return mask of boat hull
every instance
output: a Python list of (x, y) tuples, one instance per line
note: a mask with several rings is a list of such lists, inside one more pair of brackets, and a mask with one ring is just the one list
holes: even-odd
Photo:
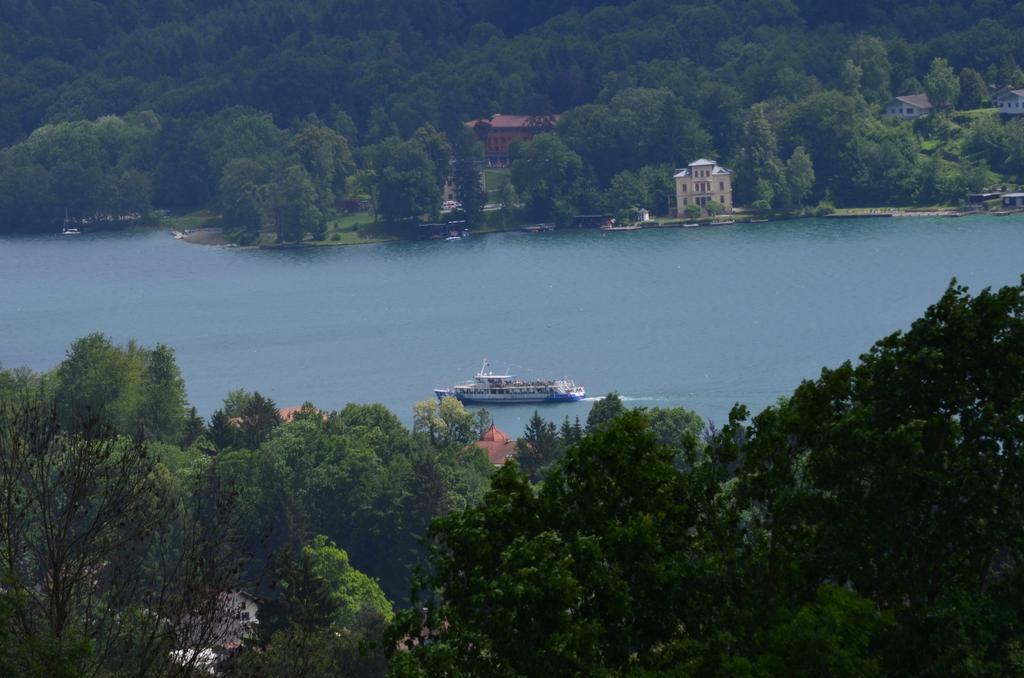
[(435, 393), (440, 401), (445, 397), (453, 397), (465, 404), (536, 404), (570, 402), (576, 402), (585, 398), (585, 392), (573, 393), (534, 393), (512, 394), (466, 393), (448, 389), (436, 389)]

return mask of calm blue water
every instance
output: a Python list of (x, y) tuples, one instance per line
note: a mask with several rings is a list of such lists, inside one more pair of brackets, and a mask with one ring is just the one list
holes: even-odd
[[(939, 297), (953, 275), (973, 288), (1017, 283), (1024, 268), (1024, 220), (1012, 218), (813, 220), (681, 230), (490, 235), (463, 242), (403, 243), (277, 252), (194, 246), (174, 240), (164, 232), (0, 239), (0, 364), (44, 370), (55, 367), (74, 338), (100, 330), (119, 342), (164, 343), (175, 348), (192, 403), (208, 415), (232, 388), (259, 390), (283, 406), (309, 400), (328, 410), (352, 402), (382, 402), (409, 423), (413, 402), (433, 396), (430, 389), (470, 378), (486, 356), (495, 366), (529, 377), (570, 376), (596, 396), (615, 389), (639, 406), (686, 406), (719, 423), (737, 400), (756, 410), (790, 392), (802, 379), (865, 351), (879, 337), (905, 327)], [(533, 406), (494, 408), (498, 425), (518, 435)], [(547, 418), (586, 417), (590, 402), (542, 407)]]

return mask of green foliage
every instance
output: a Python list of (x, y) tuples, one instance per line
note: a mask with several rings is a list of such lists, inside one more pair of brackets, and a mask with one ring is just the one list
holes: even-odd
[(953, 70), (945, 59), (938, 57), (932, 60), (929, 70), (923, 81), (925, 91), (936, 110), (942, 110), (953, 106), (960, 95), (960, 83)]
[(461, 204), (461, 211), (470, 227), (477, 225), (482, 218), (484, 205), (487, 201), (487, 195), (483, 185), (483, 149), (470, 130), (463, 128), (456, 133), (452, 142), (452, 173), (451, 180), (458, 200)]
[(439, 170), (425, 145), (418, 140), (404, 141), (396, 137), (388, 137), (368, 151), (375, 174), (376, 199), (381, 216), (388, 222), (399, 222), (437, 213), (441, 202), (441, 186), (438, 182)]
[[(1020, 669), (1022, 556), (1019, 442), (1024, 431), (1024, 278), (1021, 285), (971, 296), (956, 284), (909, 329), (880, 340), (857, 363), (829, 369), (753, 419), (738, 406), (723, 429), (702, 442), (695, 437), (699, 421), (690, 412), (628, 412), (594, 426), (554, 467), (538, 491), (513, 463), (498, 471), (481, 503), (436, 521), (431, 529), (431, 566), (422, 580), (428, 603), (426, 622), (416, 612), (400, 616), (391, 635), (415, 640), (392, 666), (399, 676), (433, 672), (509, 675), (668, 673), (675, 675), (1012, 675)], [(676, 452), (659, 444), (659, 436), (671, 440)]]
[(78, 340), (69, 348), (66, 359), (56, 369), (56, 400), (64, 422), (68, 425), (83, 418), (96, 417), (111, 424), (116, 430), (131, 435), (140, 434), (149, 439), (178, 443), (185, 431), (186, 417), (185, 387), (171, 349), (160, 344), (150, 351), (130, 342), (124, 347), (115, 346), (105, 335), (94, 333)]
[(346, 179), (355, 169), (354, 161), (347, 140), (337, 132), (315, 121), (310, 121), (299, 129), (290, 139), (286, 151), (297, 158), (313, 182), (316, 198), (317, 208), (324, 217), (336, 213), (340, 200), (344, 193)]
[[(769, 105), (779, 159), (804, 146), (817, 175), (808, 201), (818, 201), (829, 189), (840, 199), (854, 171), (843, 171), (851, 118), (868, 123), (891, 94), (927, 91), (938, 106), (976, 107), (988, 98), (986, 84), (1023, 86), (1019, 11), (1010, 2), (951, 0), (937, 9), (924, 0), (862, 3), (855, 12), (803, 0), (767, 3), (751, 0), (680, 5), (586, 0), (511, 8), (498, 2), (400, 3), (333, 5), (302, 0), (285, 13), (264, 1), (249, 6), (230, 0), (211, 7), (185, 0), (164, 12), (129, 1), (112, 8), (89, 2), (51, 8), (35, 2), (0, 15), (0, 62), (4, 63), (0, 124), (0, 224), (3, 230), (57, 231), (66, 207), (73, 218), (147, 213), (150, 204), (173, 209), (221, 208), (240, 240), (256, 241), (254, 210), (261, 212), (296, 163), (309, 175), (320, 220), (305, 214), (306, 232), (319, 235), (347, 192), (345, 178), (357, 170), (380, 184), (363, 188), (388, 222), (433, 215), (437, 208), (436, 190), (459, 166), (449, 166), (466, 121), (494, 113), (563, 114), (555, 132), (581, 160), (580, 181), (541, 189), (527, 178), (516, 186), (532, 211), (528, 218), (548, 220), (600, 208), (603, 199), (622, 210), (622, 195), (606, 196), (614, 176), (649, 166), (681, 166), (696, 157), (714, 157), (743, 171), (736, 175), (739, 204), (788, 198), (754, 194), (761, 179), (775, 187), (779, 166), (749, 165), (744, 156), (759, 140), (747, 138), (745, 119), (751, 106)], [(231, 162), (248, 159), (265, 169), (256, 198), (240, 190), (250, 181), (221, 183)], [(473, 222), (477, 197), (465, 165), (460, 198)], [(118, 227), (127, 222), (94, 220), (89, 227)], [(943, 141), (946, 154), (957, 156), (956, 138)], [(669, 205), (652, 195), (649, 207), (659, 213)], [(262, 229), (276, 231), (278, 221), (265, 218)], [(1002, 163), (989, 159), (990, 168), (1003, 173)]]
[(586, 429), (588, 433), (594, 433), (610, 423), (623, 414), (626, 410), (618, 393), (614, 392), (610, 392), (607, 396), (595, 402), (588, 414), (586, 425)]
[[(353, 567), (378, 581), (387, 598), (404, 601), (409, 592), (409, 577), (422, 548), (417, 542), (431, 519), (470, 504), (484, 492), (492, 469), (484, 456), (472, 454), (454, 441), (446, 440), (447, 447), (435, 448), (427, 436), (414, 435), (381, 405), (349, 405), (326, 418), (309, 417), (278, 425), (259, 448), (244, 449), (236, 439), (215, 458), (213, 470), (222, 483), (238, 492), (239, 523), (244, 526), (244, 538), (256, 554), (249, 573), (258, 577), (260, 563), (268, 563), (282, 548), (294, 553), (321, 535), (345, 550)], [(462, 436), (477, 440), (478, 417), (455, 417), (456, 427), (465, 426)], [(245, 394), (236, 392), (226, 400), (224, 417), (247, 408)]]
[(524, 202), (529, 215), (539, 219), (554, 215), (564, 224), (571, 215), (577, 198), (584, 189), (583, 165), (580, 156), (570, 149), (559, 136), (550, 133), (537, 135), (531, 142), (523, 144), (511, 168), (511, 176), (517, 192)]
[[(16, 675), (115, 675), (168, 670), (170, 652), (178, 648), (182, 634), (208, 644), (217, 614), (217, 594), (238, 585), (230, 498), (218, 496), (219, 505), (196, 510), (186, 497), (189, 485), (176, 482), (156, 455), (173, 446), (148, 444), (119, 434), (97, 420), (81, 420), (65, 427), (51, 405), (28, 402), (0, 402), (0, 531), (3, 535), (0, 562), (4, 585), (0, 598), (0, 635), (5, 640), (0, 659)], [(216, 536), (203, 533), (197, 516), (202, 512), (218, 527)]]
[(433, 398), (418, 402), (414, 406), (414, 418), (413, 431), (417, 433), (426, 433), (431, 444), (439, 448), (451, 445), (463, 446), (479, 439), (482, 434), (489, 426), (487, 412), (483, 410), (476, 414), (468, 412), (460, 401), (454, 397), (446, 396), (439, 402)]
[(338, 628), (354, 629), (375, 619), (387, 622), (393, 617), (392, 607), (377, 583), (349, 564), (348, 554), (322, 535), (317, 535), (312, 542), (303, 548), (303, 555), (309, 559), (313, 574), (327, 584), (329, 597), (336, 609), (332, 622)]
[(546, 468), (560, 458), (564, 452), (564, 441), (559, 437), (555, 424), (544, 420), (536, 409), (525, 429), (524, 434), (516, 441), (516, 461), (531, 480), (535, 482), (541, 480)]
[(980, 107), (989, 100), (988, 88), (982, 75), (973, 69), (965, 68), (960, 71), (959, 78), (960, 91), (956, 106), (962, 110), (972, 110)]
[(301, 165), (291, 165), (270, 185), (267, 197), (263, 205), (264, 212), (263, 219), (276, 233), (278, 243), (300, 242), (308, 231), (321, 238), (325, 227), (324, 215), (317, 205), (318, 196), (309, 173)]

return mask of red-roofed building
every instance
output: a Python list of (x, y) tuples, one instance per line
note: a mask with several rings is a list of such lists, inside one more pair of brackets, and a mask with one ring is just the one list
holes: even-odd
[(559, 119), (559, 115), (532, 116), (496, 114), (488, 118), (469, 121), (466, 125), (474, 130), (478, 138), (485, 145), (485, 163), (487, 167), (507, 167), (509, 163), (509, 149), (512, 143), (529, 142), (536, 134), (551, 131)]
[(307, 405), (296, 406), (281, 408), (278, 411), (281, 418), (282, 422), (291, 422), (295, 420), (296, 415), (309, 413), (318, 415), (325, 421), (329, 418), (327, 413)]
[(516, 453), (516, 443), (505, 433), (492, 424), (491, 428), (474, 445), (485, 450), (491, 463), (497, 467), (501, 467), (510, 459), (515, 457)]

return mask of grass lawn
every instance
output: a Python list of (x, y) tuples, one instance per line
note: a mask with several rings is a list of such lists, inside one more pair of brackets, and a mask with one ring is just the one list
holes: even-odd
[(958, 111), (953, 114), (952, 117), (955, 121), (961, 117), (971, 121), (981, 118), (989, 117), (994, 118), (998, 116), (998, 109), (993, 107), (988, 108), (982, 108), (965, 111)]
[(183, 215), (161, 217), (161, 226), (176, 230), (192, 229), (210, 226), (215, 227), (220, 227), (220, 218), (218, 213), (208, 210), (201, 210)]
[(367, 211), (342, 217), (329, 222), (325, 239), (311, 242), (317, 245), (341, 245), (356, 244), (393, 239), (393, 237), (378, 231), (375, 227), (372, 216)]
[(510, 173), (508, 169), (488, 169), (484, 171), (484, 181), (485, 191), (487, 195), (486, 200), (487, 203), (493, 203), (497, 202), (497, 191), (504, 177), (509, 177)]

